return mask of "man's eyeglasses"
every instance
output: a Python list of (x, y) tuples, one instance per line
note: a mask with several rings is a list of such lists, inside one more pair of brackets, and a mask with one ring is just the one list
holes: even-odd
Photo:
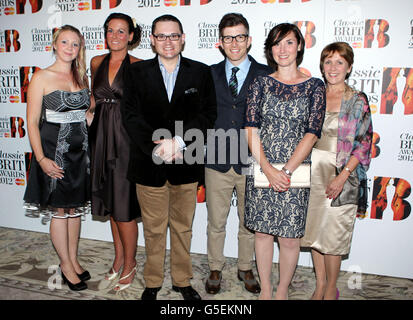
[(237, 42), (245, 42), (248, 37), (248, 34), (238, 34), (240, 35), (232, 36), (222, 36), (221, 38), (223, 42), (228, 44), (233, 42), (234, 38)]
[(158, 41), (164, 41), (168, 38), (172, 41), (177, 41), (181, 38), (182, 34), (178, 34), (174, 33), (174, 34), (167, 35), (163, 34), (153, 35)]

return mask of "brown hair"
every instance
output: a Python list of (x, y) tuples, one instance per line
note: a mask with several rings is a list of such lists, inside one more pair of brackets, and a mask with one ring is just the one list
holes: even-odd
[[(320, 58), (320, 70), (323, 75), (325, 82), (327, 83), (325, 78), (324, 75), (324, 71), (323, 66), (325, 59), (331, 55), (332, 55), (337, 52), (341, 57), (345, 59), (349, 66), (352, 66), (354, 61), (354, 53), (351, 47), (348, 43), (344, 42), (335, 42), (330, 44), (329, 44), (322, 50)], [(349, 72), (346, 76), (345, 80), (349, 78), (351, 72)]]
[(55, 32), (54, 31), (52, 44), (53, 46), (53, 52), (55, 52), (54, 46), (56, 43), (60, 34), (65, 31), (70, 31), (76, 33), (79, 38), (80, 42), (80, 46), (78, 55), (72, 62), (71, 68), (74, 81), (80, 88), (88, 88), (88, 79), (86, 69), (85, 41), (83, 36), (78, 29), (70, 25), (64, 25)]
[(156, 23), (161, 22), (176, 22), (179, 26), (180, 31), (183, 35), (183, 28), (182, 24), (178, 18), (174, 16), (169, 14), (165, 14), (156, 18), (152, 23), (151, 31), (152, 35), (154, 34), (156, 26)]
[(129, 30), (129, 34), (133, 32), (133, 37), (131, 41), (127, 43), (130, 47), (139, 45), (141, 39), (141, 35), (142, 31), (140, 26), (134, 22), (132, 18), (128, 15), (121, 13), (111, 13), (107, 18), (104, 23), (104, 29), (105, 39), (107, 36), (108, 26), (110, 21), (114, 19), (120, 19), (126, 22), (128, 25)]
[(249, 26), (248, 22), (245, 17), (241, 14), (237, 13), (228, 13), (223, 16), (219, 24), (219, 36), (222, 37), (223, 35), (222, 33), (224, 28), (237, 26), (239, 25), (243, 25), (247, 31), (248, 34), (249, 32)]
[(272, 47), (277, 44), (287, 36), (291, 31), (294, 34), (298, 44), (298, 50), (296, 59), (296, 63), (297, 67), (300, 65), (303, 60), (305, 44), (305, 41), (300, 30), (296, 25), (288, 23), (281, 23), (272, 28), (268, 35), (264, 45), (264, 50), (265, 56), (267, 60), (268, 65), (272, 67), (276, 70), (278, 70), (278, 65), (274, 59), (272, 52)]

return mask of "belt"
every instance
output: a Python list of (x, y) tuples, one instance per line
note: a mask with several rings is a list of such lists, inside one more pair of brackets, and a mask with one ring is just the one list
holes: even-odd
[(86, 120), (85, 110), (78, 110), (63, 112), (58, 112), (47, 109), (46, 110), (46, 120), (47, 122), (56, 123), (71, 123), (82, 122)]
[(98, 99), (96, 100), (96, 104), (107, 103), (117, 103), (121, 100), (117, 99), (113, 99), (105, 98), (101, 98), (103, 99)]

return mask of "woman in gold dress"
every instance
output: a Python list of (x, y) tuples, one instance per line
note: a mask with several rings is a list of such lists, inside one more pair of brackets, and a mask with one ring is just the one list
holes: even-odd
[(342, 256), (349, 254), (356, 215), (358, 210), (366, 211), (366, 171), (369, 166), (371, 158), (370, 154), (372, 137), (371, 113), (366, 95), (349, 87), (344, 81), (349, 77), (352, 68), (354, 56), (352, 48), (345, 42), (336, 42), (325, 47), (321, 54), (320, 68), (326, 83), (326, 114), (321, 137), (317, 142), (312, 152), (311, 187), (307, 216), (305, 234), (301, 241), (301, 247), (311, 247), (312, 256), (316, 275), (316, 288), (311, 299), (338, 299), (339, 293), (336, 284), (341, 265)]

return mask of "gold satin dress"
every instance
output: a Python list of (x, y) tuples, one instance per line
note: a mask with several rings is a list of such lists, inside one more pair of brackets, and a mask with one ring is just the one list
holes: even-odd
[(357, 205), (350, 204), (337, 207), (331, 207), (330, 204), (332, 200), (327, 198), (326, 193), (327, 185), (333, 180), (335, 176), (337, 144), (338, 118), (338, 112), (327, 112), (325, 116), (321, 137), (314, 146), (311, 158), (312, 162), (311, 169), (311, 183), (310, 196), (306, 221), (305, 234), (301, 241), (301, 247), (310, 247), (324, 254), (339, 255), (345, 255), (349, 253), (357, 209)]

